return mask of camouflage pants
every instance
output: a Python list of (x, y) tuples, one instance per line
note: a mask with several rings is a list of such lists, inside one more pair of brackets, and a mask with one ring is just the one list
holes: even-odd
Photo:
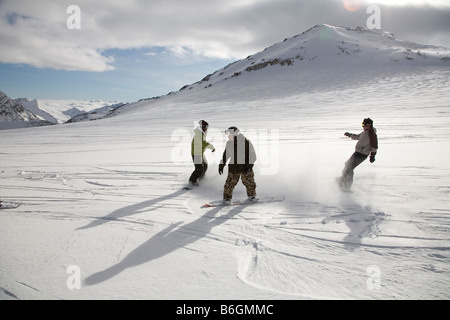
[(254, 173), (251, 169), (251, 171), (247, 173), (230, 173), (229, 171), (224, 187), (223, 199), (232, 199), (233, 190), (241, 178), (243, 184), (246, 188), (247, 194), (248, 197), (252, 197), (256, 196), (256, 184), (254, 178)]

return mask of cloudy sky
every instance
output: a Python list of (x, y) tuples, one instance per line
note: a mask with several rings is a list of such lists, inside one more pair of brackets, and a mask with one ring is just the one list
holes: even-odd
[(392, 32), (398, 38), (424, 44), (450, 47), (450, 0), (126, 0), (0, 0), (0, 90), (14, 98), (23, 97), (43, 99), (86, 99), (119, 100), (125, 102), (166, 94), (194, 82), (236, 60), (244, 58), (286, 38), (299, 34), (315, 25), (324, 23), (346, 27), (367, 26), (367, 21), (371, 14), (366, 12), (370, 4), (380, 7), (380, 24), (382, 30)]

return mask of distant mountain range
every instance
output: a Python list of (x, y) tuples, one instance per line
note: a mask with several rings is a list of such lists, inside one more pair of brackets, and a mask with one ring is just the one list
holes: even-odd
[(78, 100), (45, 100), (39, 101), (36, 99), (21, 98), (15, 99), (10, 98), (0, 90), (0, 129), (9, 129), (51, 125), (76, 122), (90, 120), (94, 120), (105, 116), (116, 108), (125, 104), (122, 103), (108, 102), (97, 100), (88, 101)]
[(54, 124), (37, 115), (22, 106), (20, 102), (16, 100), (9, 98), (7, 95), (0, 91), (0, 129), (10, 129), (14, 128), (36, 126), (50, 125)]
[[(353, 29), (322, 24), (317, 25), (301, 34), (285, 40), (246, 58), (230, 64), (197, 82), (183, 87), (178, 92), (169, 93), (168, 96), (190, 93), (200, 90), (209, 90), (203, 97), (207, 100), (221, 100), (244, 94), (259, 95), (263, 92), (269, 92), (276, 87), (285, 89), (273, 91), (273, 97), (280, 93), (285, 95), (302, 90), (318, 90), (323, 86), (338, 85), (342, 83), (342, 74), (346, 74), (346, 82), (363, 81), (360, 70), (369, 78), (373, 75), (381, 76), (390, 72), (399, 72), (424, 67), (450, 68), (450, 54), (448, 48), (419, 44), (397, 39), (391, 33), (359, 27)], [(25, 99), (10, 99), (5, 94), (0, 92), (0, 128), (20, 127), (92, 120), (110, 117), (135, 104), (125, 105), (121, 103), (106, 103), (102, 101), (65, 101), (62, 108), (60, 102), (44, 101), (47, 108), (41, 107), (41, 101)], [(139, 101), (158, 99), (163, 97), (156, 97)], [(353, 73), (356, 79), (351, 79)]]

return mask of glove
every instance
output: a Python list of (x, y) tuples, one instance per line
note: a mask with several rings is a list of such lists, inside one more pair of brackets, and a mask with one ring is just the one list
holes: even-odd
[(370, 156), (370, 163), (371, 163), (375, 162), (375, 155), (373, 152)]
[(351, 137), (351, 134), (349, 132), (345, 132), (344, 135), (348, 137)]
[(219, 175), (222, 175), (223, 174), (224, 166), (226, 165), (223, 164), (219, 164), (219, 171), (218, 169)]

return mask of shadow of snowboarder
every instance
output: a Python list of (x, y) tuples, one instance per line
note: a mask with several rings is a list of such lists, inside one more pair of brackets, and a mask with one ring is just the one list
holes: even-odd
[(215, 215), (225, 207), (215, 207), (204, 215), (193, 221), (184, 225), (180, 222), (171, 225), (156, 234), (144, 243), (132, 251), (120, 262), (102, 271), (96, 273), (86, 278), (84, 282), (85, 285), (94, 285), (108, 280), (112, 278), (128, 268), (134, 267), (162, 257), (176, 250), (187, 246), (207, 236), (213, 228), (225, 222), (241, 212), (243, 208), (236, 207), (229, 211), (226, 215), (220, 216)]

